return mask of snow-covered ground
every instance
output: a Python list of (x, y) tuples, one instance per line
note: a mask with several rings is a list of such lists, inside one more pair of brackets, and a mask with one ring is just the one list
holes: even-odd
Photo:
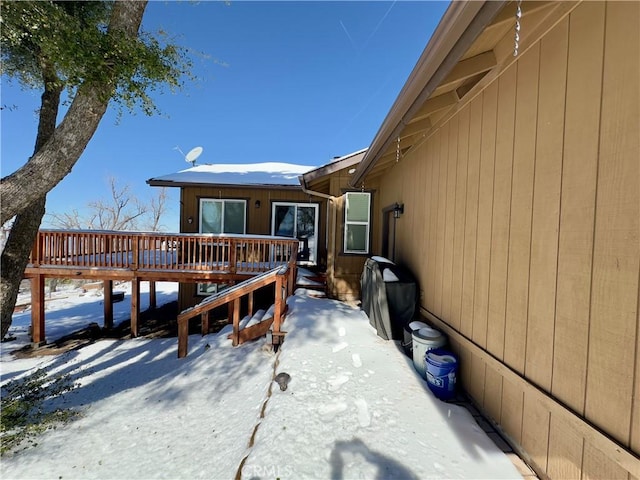
[[(75, 420), (42, 436), (36, 446), (2, 459), (0, 470), (2, 479), (177, 478), (232, 479), (242, 469), (242, 478), (323, 479), (469, 478), (522, 478), (511, 462), (489, 439), (466, 409), (437, 400), (397, 346), (376, 336), (364, 313), (343, 303), (301, 295), (289, 298), (289, 313), (283, 328), (289, 333), (278, 355), (269, 350), (262, 339), (233, 349), (223, 330), (219, 335), (191, 336), (187, 358), (177, 359), (177, 339), (104, 340), (57, 356), (16, 359), (9, 352), (25, 343), (30, 313), (16, 314), (11, 332), (18, 340), (2, 344), (1, 369), (2, 383), (43, 366), (53, 373), (70, 373), (81, 386), (65, 396), (66, 406), (82, 411)], [(49, 341), (93, 322), (102, 323), (102, 299), (98, 292), (81, 296), (68, 292), (66, 298), (49, 302), (47, 309), (47, 336)], [(158, 304), (177, 298), (177, 284), (158, 284)], [(115, 322), (129, 316), (129, 296), (113, 306)], [(287, 390), (281, 391), (271, 379), (282, 371), (291, 376)], [(143, 291), (143, 309), (148, 300)]]

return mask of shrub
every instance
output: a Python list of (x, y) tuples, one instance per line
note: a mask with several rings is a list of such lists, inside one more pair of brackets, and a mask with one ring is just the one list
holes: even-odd
[(47, 407), (46, 403), (52, 400), (62, 398), (66, 392), (73, 390), (76, 386), (69, 374), (49, 376), (45, 369), (39, 369), (28, 375), (8, 382), (1, 387), (0, 432), (0, 454), (5, 455), (20, 446), (24, 448), (36, 445), (35, 437), (46, 430), (52, 428), (71, 419), (76, 413), (68, 409)]

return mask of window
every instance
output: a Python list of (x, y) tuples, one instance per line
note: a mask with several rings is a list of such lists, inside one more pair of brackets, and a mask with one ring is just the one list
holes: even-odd
[(209, 282), (205, 283), (196, 283), (197, 288), (196, 291), (197, 295), (204, 296), (208, 296), (222, 291), (231, 285), (224, 283), (214, 283)]
[(298, 261), (316, 264), (317, 258), (318, 205), (306, 203), (274, 202), (272, 206), (272, 235), (292, 237), (300, 240), (300, 244), (298, 256)]
[(345, 214), (344, 237), (344, 252), (348, 253), (369, 254), (370, 221), (370, 212), (371, 194), (367, 192), (347, 192), (345, 195)]
[[(218, 199), (200, 199), (200, 224), (199, 228), (201, 233), (230, 234), (246, 234), (246, 200)], [(227, 284), (206, 282), (208, 283), (197, 283), (196, 290), (197, 295), (211, 295), (227, 287)]]
[(246, 231), (246, 200), (210, 199), (200, 199), (200, 233), (209, 233), (244, 234)]

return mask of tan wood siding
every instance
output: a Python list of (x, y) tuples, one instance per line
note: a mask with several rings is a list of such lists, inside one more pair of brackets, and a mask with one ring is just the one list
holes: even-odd
[(404, 200), (406, 213), (397, 224), (400, 258), (419, 278), (422, 310), (455, 334), (452, 346), (460, 355), (460, 380), (475, 400), (532, 461), (539, 473), (552, 478), (640, 478), (640, 314), (640, 47), (639, 2), (583, 2), (551, 29), (418, 147), (379, 177), (382, 205)]
[(537, 119), (536, 130), (536, 147), (531, 235), (531, 245), (526, 342), (526, 361), (525, 370), (527, 377), (546, 390), (550, 389), (553, 354), (553, 335), (556, 297), (557, 255), (563, 146), (564, 107), (566, 92), (566, 75), (568, 18), (541, 40)]
[[(328, 240), (328, 261), (327, 284), (328, 292), (331, 297), (343, 300), (352, 300), (360, 298), (360, 279), (365, 261), (371, 255), (344, 254), (344, 192), (355, 189), (347, 187), (350, 176), (346, 168), (331, 175), (329, 180), (330, 188), (330, 195), (335, 197), (330, 203), (330, 214), (331, 220), (335, 226), (333, 233)], [(383, 218), (380, 216), (381, 204), (375, 179), (364, 186), (365, 191), (371, 192), (371, 211), (370, 252), (377, 252), (380, 247), (380, 226)]]
[(568, 60), (566, 109), (559, 242), (552, 393), (579, 413), (583, 413), (585, 397), (591, 286), (591, 275), (598, 153), (598, 143), (600, 119), (600, 102), (593, 102), (592, 98), (600, 98), (604, 39), (604, 4), (594, 2), (585, 5), (575, 11), (570, 19), (569, 54)]
[(531, 241), (531, 228), (535, 158), (535, 131), (537, 112), (538, 70), (540, 62), (538, 44), (521, 57), (517, 64), (515, 128), (514, 138), (510, 230), (507, 289), (504, 362), (520, 373), (524, 372), (527, 324), (528, 296)]
[[(587, 383), (586, 416), (626, 445), (629, 441), (635, 352), (638, 347), (638, 327), (637, 323), (640, 213), (639, 181), (640, 83), (638, 63), (640, 56), (640, 41), (638, 25), (640, 6), (638, 2), (624, 3), (607, 3), (606, 15), (601, 117), (592, 280), (592, 286)], [(615, 386), (616, 395), (612, 395), (607, 385)], [(623, 368), (610, 368), (614, 364)]]
[(488, 307), (487, 334), (487, 349), (500, 359), (504, 359), (506, 303), (508, 254), (510, 234), (511, 193), (515, 107), (516, 81), (516, 66), (509, 68), (501, 77), (498, 82), (498, 104), (496, 132), (496, 144), (494, 178), (494, 192), (492, 220), (489, 303)]

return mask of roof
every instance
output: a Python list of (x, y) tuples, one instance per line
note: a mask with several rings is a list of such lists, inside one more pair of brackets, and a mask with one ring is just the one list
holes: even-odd
[(176, 187), (193, 186), (216, 186), (239, 187), (270, 188), (278, 187), (283, 188), (300, 188), (298, 176), (316, 167), (312, 166), (302, 165), (278, 162), (266, 162), (264, 163), (240, 164), (215, 164), (199, 165), (168, 175), (148, 179), (147, 183), (152, 186)]
[[(395, 164), (398, 146), (402, 157), (419, 146), (502, 72), (517, 59), (514, 55), (514, 30), (517, 2), (496, 1), (452, 2), (439, 23), (410, 75), (379, 129), (367, 151), (350, 180), (350, 184), (355, 187), (361, 184), (366, 176), (378, 176)], [(519, 34), (519, 53), (523, 52), (532, 45), (556, 22), (577, 6), (580, 2), (540, 2), (533, 0), (521, 2), (522, 28)]]
[(339, 157), (335, 158), (327, 164), (309, 171), (300, 176), (300, 183), (306, 187), (306, 185), (321, 178), (348, 167), (359, 164), (368, 149), (361, 149), (361, 150)]

